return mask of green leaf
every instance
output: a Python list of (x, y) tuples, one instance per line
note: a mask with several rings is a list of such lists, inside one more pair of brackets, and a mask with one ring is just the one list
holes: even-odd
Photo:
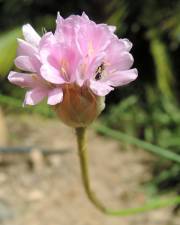
[(179, 163), (180, 163), (180, 155), (177, 154), (171, 151), (160, 147), (144, 141), (128, 135), (118, 131), (113, 130), (105, 126), (98, 124), (97, 124), (94, 126), (97, 131), (108, 136), (117, 140), (120, 141), (135, 145), (143, 149), (158, 155), (165, 158), (166, 159)]
[(4, 106), (11, 111), (15, 112), (15, 111), (19, 112), (36, 113), (42, 115), (46, 117), (53, 117), (54, 115), (53, 111), (47, 104), (43, 103), (40, 104), (36, 106), (27, 106), (24, 108), (21, 100), (8, 96), (0, 94), (0, 105)]
[(6, 76), (7, 74), (11, 69), (12, 68), (14, 59), (16, 55), (17, 44), (17, 40), (15, 40), (19, 37), (21, 37), (21, 32), (20, 28), (17, 28), (12, 30), (1, 34), (0, 37), (0, 76)]
[(175, 84), (174, 76), (171, 63), (170, 57), (168, 52), (167, 47), (164, 42), (163, 42), (159, 36), (158, 32), (156, 30), (152, 30), (149, 32), (150, 42), (150, 47), (151, 53), (153, 57), (156, 69), (156, 73), (157, 83), (159, 89), (163, 94), (164, 95), (172, 98), (174, 95), (174, 82)]

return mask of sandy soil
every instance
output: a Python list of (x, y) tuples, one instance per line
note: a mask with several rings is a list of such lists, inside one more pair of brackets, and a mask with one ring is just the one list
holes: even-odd
[[(35, 150), (30, 154), (14, 154), (7, 157), (1, 156), (0, 161), (0, 224), (7, 225), (121, 225), (180, 225), (178, 215), (172, 215), (172, 207), (158, 210), (134, 216), (119, 218), (105, 216), (90, 204), (86, 197), (82, 187), (74, 131), (64, 125), (57, 120), (53, 119), (49, 120), (36, 116), (26, 116), (28, 115), (14, 116), (7, 116), (7, 122), (10, 135), (10, 140), (9, 145), (14, 146), (32, 146), (44, 148), (51, 150), (58, 149), (59, 153), (46, 156), (45, 158)], [(89, 136), (89, 149), (91, 173), (92, 184), (93, 188), (101, 200), (108, 206), (116, 209), (140, 205), (147, 199), (142, 187), (144, 182), (151, 178), (150, 168), (153, 157), (141, 150), (124, 147), (115, 141), (104, 137), (98, 136), (90, 129)]]

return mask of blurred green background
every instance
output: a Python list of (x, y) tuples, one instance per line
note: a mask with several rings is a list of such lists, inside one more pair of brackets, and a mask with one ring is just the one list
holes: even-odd
[[(71, 14), (81, 14), (84, 10), (92, 20), (102, 23), (106, 23), (117, 26), (117, 36), (124, 38), (128, 38), (133, 44), (132, 53), (135, 60), (134, 66), (139, 70), (139, 76), (137, 80), (129, 86), (120, 88), (111, 93), (106, 99), (107, 105), (106, 110), (101, 118), (102, 122), (109, 127), (167, 149), (168, 149), (180, 155), (180, 107), (179, 109), (180, 89), (180, 1), (176, 0), (135, 0), (76, 0), (72, 1), (68, 0), (0, 0), (0, 103), (3, 107), (5, 111), (18, 111), (23, 110), (20, 105), (25, 91), (12, 85), (7, 82), (7, 74), (13, 67), (13, 60), (16, 54), (16, 38), (21, 36), (21, 26), (26, 23), (31, 23), (42, 35), (44, 27), (46, 30), (55, 29), (55, 19), (58, 10), (65, 17)], [(180, 188), (180, 167), (178, 163), (169, 161), (159, 157), (153, 168), (154, 177), (151, 183), (147, 185), (152, 192), (174, 190), (178, 192)], [(40, 113), (46, 116), (52, 116), (51, 111), (42, 105), (35, 108), (36, 112)], [(34, 109), (28, 108), (30, 112)]]

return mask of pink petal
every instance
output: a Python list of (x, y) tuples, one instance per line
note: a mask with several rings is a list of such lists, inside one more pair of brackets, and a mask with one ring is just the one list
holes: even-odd
[(40, 65), (41, 65), (37, 58), (36, 57), (22, 56), (18, 56), (15, 60), (15, 64), (19, 69), (30, 72), (39, 72)]
[(119, 70), (128, 70), (133, 64), (134, 60), (132, 56), (129, 52), (121, 52), (117, 51), (118, 49), (116, 51), (112, 52), (110, 53), (112, 54), (108, 54), (107, 64), (109, 63), (109, 67), (108, 64), (107, 67), (108, 71)]
[[(66, 78), (65, 76), (66, 81), (71, 82), (75, 81), (76, 76), (75, 75), (76, 71), (80, 61), (80, 56), (76, 49), (68, 47), (69, 46), (64, 46), (64, 47), (59, 49), (59, 50), (61, 53), (58, 58), (55, 59), (57, 60), (61, 60), (60, 63), (60, 68), (63, 67), (65, 67), (67, 73)], [(65, 63), (65, 65), (62, 64)]]
[(52, 32), (48, 32), (44, 34), (41, 39), (39, 43), (39, 48), (42, 49), (44, 47), (49, 47), (57, 42), (56, 41), (56, 40)]
[(97, 69), (103, 62), (105, 57), (105, 53), (103, 52), (99, 53), (96, 57), (95, 56), (89, 65), (88, 68), (86, 76), (86, 78), (90, 79), (89, 78), (93, 76), (94, 76), (95, 73)]
[(30, 56), (36, 54), (37, 54), (37, 48), (33, 46), (29, 43), (21, 39), (16, 39), (18, 40), (18, 44), (17, 55), (25, 55)]
[(116, 26), (108, 25), (107, 27), (107, 24), (102, 24), (104, 23), (100, 24), (98, 24), (106, 29), (108, 28), (109, 31), (113, 34), (116, 30)]
[(55, 41), (54, 36), (52, 39), (50, 35), (45, 35), (47, 36), (43, 37), (40, 43), (40, 58), (42, 63), (44, 64), (53, 62), (52, 65), (56, 65), (56, 67), (60, 65), (59, 64), (61, 57), (62, 53), (61, 52), (61, 46), (65, 46), (60, 44)]
[(112, 75), (108, 77), (107, 76), (107, 80), (111, 83), (111, 85), (115, 87), (125, 85), (133, 81), (137, 78), (138, 74), (137, 69), (129, 69), (131, 70), (122, 71), (118, 71), (116, 72)]
[(101, 53), (97, 55), (99, 56), (93, 58), (93, 61), (92, 59), (90, 63), (88, 58), (85, 59), (87, 60), (82, 59), (79, 63), (77, 67), (79, 67), (78, 68), (75, 74), (76, 82), (79, 86), (82, 86), (85, 81), (91, 79), (93, 79), (95, 75), (95, 73), (97, 69), (102, 63), (106, 53), (102, 52)]
[(48, 102), (46, 102), (50, 105), (55, 105), (59, 103), (63, 100), (63, 92), (61, 88), (55, 88), (51, 90), (48, 92)]
[(109, 25), (108, 27), (111, 32), (114, 33), (116, 30), (116, 26)]
[[(40, 52), (41, 56), (41, 60), (46, 66), (52, 68), (58, 72), (58, 77), (61, 77), (64, 81), (71, 82), (75, 81), (75, 72), (79, 63), (80, 57), (80, 56), (76, 50), (76, 49), (73, 48), (68, 46), (65, 44), (56, 43), (51, 46), (43, 48), (42, 49)], [(49, 80), (51, 83), (52, 81), (51, 79), (51, 81)]]
[(61, 16), (59, 12), (58, 11), (57, 16), (56, 23), (58, 30), (62, 24), (64, 20), (62, 16)]
[(84, 19), (89, 21), (89, 17), (87, 16), (85, 12), (82, 13), (82, 18), (84, 18)]
[(89, 86), (92, 91), (97, 95), (100, 96), (104, 96), (106, 95), (113, 90), (114, 90), (114, 88), (110, 86), (108, 82), (102, 82), (91, 80), (90, 79), (90, 83)]
[(108, 47), (106, 52), (108, 53), (106, 54), (112, 54), (114, 52), (118, 52), (119, 50), (119, 53), (126, 51), (129, 52), (132, 47), (132, 43), (127, 39), (118, 39), (117, 36), (114, 35), (114, 38), (111, 39), (111, 42)]
[(20, 73), (12, 71), (11, 71), (8, 76), (8, 80), (12, 83), (23, 88), (32, 88), (38, 85), (38, 79), (37, 79), (35, 74)]
[(31, 90), (30, 90), (26, 92), (24, 103), (24, 105), (34, 105), (38, 103), (44, 99), (47, 95), (47, 90), (42, 88), (36, 88)]
[(64, 53), (66, 49), (65, 45), (63, 44), (57, 43), (53, 45), (49, 45), (43, 48), (42, 48), (40, 53), (41, 55), (41, 59), (44, 64), (47, 63), (54, 67), (58, 69), (60, 66), (60, 62), (64, 57)]
[(124, 38), (125, 39), (120, 39), (120, 41), (122, 41), (126, 47), (127, 51), (130, 51), (132, 47), (132, 44), (128, 39)]
[(49, 82), (56, 84), (61, 84), (65, 83), (65, 81), (62, 76), (61, 76), (59, 71), (53, 67), (47, 64), (46, 64), (42, 66), (40, 70), (41, 72), (41, 76), (46, 80)]
[(78, 49), (81, 54), (81, 55), (86, 56), (92, 57), (97, 54), (101, 51), (105, 50), (106, 48), (110, 43), (111, 37), (112, 39), (112, 34), (109, 30), (107, 26), (102, 26), (101, 24), (97, 25), (91, 21), (86, 21), (85, 23), (78, 27), (80, 28), (76, 29), (76, 42)]
[(54, 35), (58, 42), (60, 43), (65, 42), (71, 44), (75, 43), (74, 42), (74, 37), (76, 26), (77, 18), (79, 17), (73, 16), (73, 15), (67, 18), (68, 19), (64, 19), (59, 15), (61, 14), (58, 14), (56, 22), (57, 25), (56, 26), (55, 34)]
[(23, 26), (22, 31), (23, 29), (23, 34), (26, 41), (35, 46), (38, 46), (39, 43), (41, 38), (40, 37), (38, 34), (33, 28), (30, 24), (27, 24)]

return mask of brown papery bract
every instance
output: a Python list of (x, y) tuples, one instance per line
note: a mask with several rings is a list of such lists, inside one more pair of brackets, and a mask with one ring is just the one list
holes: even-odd
[(63, 94), (64, 92), (63, 101), (59, 104), (58, 104), (54, 107), (56, 112), (59, 117), (66, 125), (77, 128), (78, 127), (86, 127), (92, 123), (98, 116), (104, 108), (105, 106), (104, 101), (104, 97), (96, 96), (89, 88), (84, 86), (80, 87), (75, 84), (67, 84), (63, 86)]

